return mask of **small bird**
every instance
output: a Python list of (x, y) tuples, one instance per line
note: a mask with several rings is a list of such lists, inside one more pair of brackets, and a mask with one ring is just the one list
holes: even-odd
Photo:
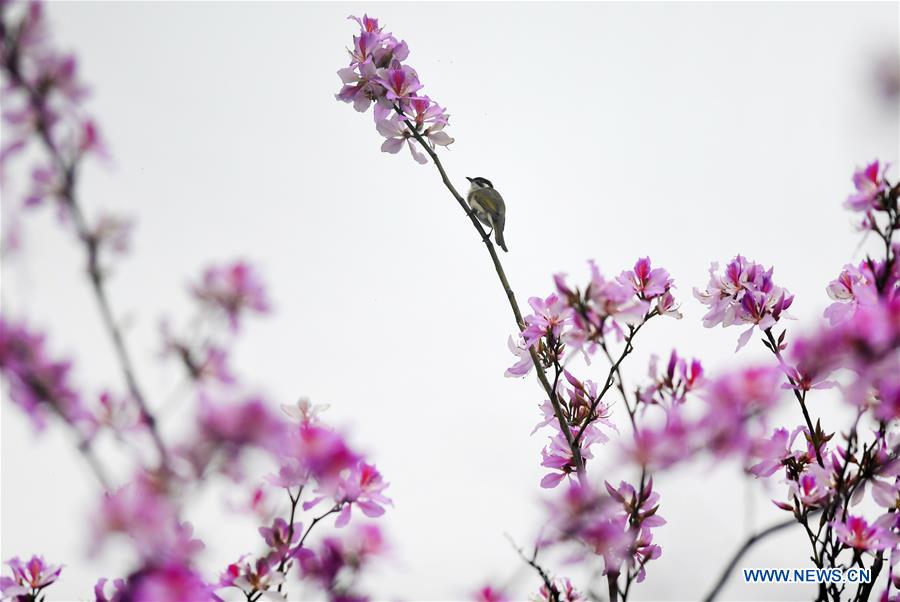
[(471, 185), (467, 198), (467, 202), (481, 223), (492, 229), (497, 244), (502, 248), (504, 252), (508, 252), (503, 236), (506, 210), (504, 201), (499, 192), (494, 189), (492, 184), (488, 179), (480, 177), (467, 177)]

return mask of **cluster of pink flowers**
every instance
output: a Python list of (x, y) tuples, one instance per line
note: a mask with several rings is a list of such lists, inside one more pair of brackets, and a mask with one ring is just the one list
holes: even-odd
[(232, 329), (239, 330), (241, 316), (250, 311), (262, 314), (269, 312), (269, 303), (260, 279), (253, 267), (241, 260), (227, 265), (210, 267), (205, 271), (201, 282), (192, 288), (194, 296), (209, 309), (221, 312), (226, 316)]
[[(7, 163), (15, 155), (23, 153), (32, 139), (38, 138), (52, 156), (33, 167), (31, 181), (31, 188), (25, 199), (25, 206), (37, 206), (48, 200), (57, 201), (63, 216), (69, 210), (73, 167), (87, 155), (106, 157), (106, 150), (95, 121), (85, 114), (82, 105), (89, 92), (79, 78), (76, 58), (53, 47), (48, 31), (43, 5), (39, 2), (21, 3), (3, 2), (0, 9), (5, 26), (0, 42), (0, 58), (7, 76), (3, 92), (4, 141), (0, 150), (0, 179), (4, 179)], [(9, 13), (20, 12), (21, 16), (14, 24)]]
[(70, 381), (71, 362), (51, 359), (45, 348), (45, 336), (29, 330), (24, 324), (12, 322), (0, 316), (0, 371), (8, 382), (10, 398), (26, 412), (36, 428), (41, 429), (45, 426), (48, 413), (57, 415), (70, 424), (90, 427), (93, 423), (93, 418), (83, 405), (81, 398)]
[(449, 116), (444, 108), (421, 92), (423, 87), (415, 69), (404, 63), (410, 54), (407, 44), (384, 31), (376, 19), (365, 15), (361, 18), (350, 16), (360, 27), (359, 35), (353, 37), (353, 48), (348, 50), (351, 60), (350, 65), (337, 72), (344, 85), (336, 95), (336, 99), (352, 104), (357, 111), (366, 112), (373, 103), (376, 129), (385, 139), (381, 148), (383, 152), (398, 153), (406, 141), (413, 157), (419, 164), (427, 163), (427, 157), (417, 149), (416, 135), (433, 149), (437, 146), (449, 146), (454, 140), (443, 130), (448, 124)]
[(598, 491), (590, 485), (571, 483), (561, 495), (548, 503), (549, 528), (539, 543), (543, 547), (569, 543), (576, 543), (582, 549), (575, 558), (583, 558), (588, 552), (603, 559), (602, 574), (616, 577), (621, 574), (627, 575), (628, 583), (643, 581), (646, 575), (645, 568), (647, 563), (662, 556), (662, 549), (653, 542), (653, 529), (667, 523), (658, 513), (660, 495), (653, 491), (652, 478), (637, 488), (625, 482), (616, 487), (605, 481), (605, 492)]
[(737, 324), (750, 325), (740, 336), (737, 347), (738, 350), (749, 341), (755, 328), (765, 332), (772, 328), (782, 317), (789, 317), (785, 312), (792, 304), (794, 297), (786, 290), (774, 284), (772, 278), (773, 268), (766, 269), (761, 265), (739, 255), (730, 261), (721, 275), (717, 273), (719, 263), (713, 262), (710, 267), (710, 280), (705, 290), (694, 289), (694, 295), (700, 302), (709, 307), (709, 311), (703, 318), (704, 327), (711, 328), (719, 324), (725, 327)]
[(47, 564), (42, 556), (34, 556), (24, 563), (16, 556), (5, 563), (11, 568), (12, 577), (0, 577), (0, 597), (4, 600), (10, 599), (14, 602), (30, 602), (43, 596), (43, 590), (54, 583), (58, 578), (62, 570), (62, 566), (52, 565)]
[(885, 177), (890, 165), (882, 163), (876, 159), (864, 167), (857, 170), (853, 175), (852, 181), (856, 190), (846, 200), (845, 207), (863, 216), (859, 226), (861, 230), (870, 230), (875, 232), (887, 242), (890, 238), (891, 233), (897, 228), (899, 194), (896, 186), (891, 184)]

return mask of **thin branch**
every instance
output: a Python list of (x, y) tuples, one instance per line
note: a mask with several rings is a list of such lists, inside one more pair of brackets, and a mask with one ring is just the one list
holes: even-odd
[(704, 598), (704, 602), (710, 602), (715, 599), (720, 592), (730, 574), (742, 557), (757, 543), (767, 537), (798, 523), (795, 518), (791, 519), (775, 524), (760, 532), (749, 537), (735, 553), (720, 575), (714, 586)]
[(517, 552), (524, 562), (533, 568), (537, 572), (548, 591), (548, 596), (549, 602), (560, 602), (560, 595), (558, 590), (545, 570), (537, 562), (538, 547), (536, 546), (530, 559), (524, 553), (522, 549), (518, 546), (510, 535), (506, 532), (505, 536), (511, 545)]
[(44, 114), (45, 100), (41, 93), (26, 81), (19, 70), (17, 40), (11, 44), (11, 49), (3, 66), (12, 82), (26, 91), (29, 104), (38, 117), (36, 127), (38, 137), (64, 179), (58, 194), (72, 214), (79, 239), (83, 242), (88, 258), (88, 270), (93, 292), (99, 307), (105, 328), (112, 341), (129, 393), (138, 405), (144, 422), (148, 427), (158, 451), (163, 469), (168, 472), (168, 454), (157, 427), (155, 418), (148, 408), (136, 378), (132, 362), (119, 327), (113, 316), (98, 258), (98, 241), (91, 233), (75, 194), (77, 169), (77, 161), (68, 163), (53, 141)]
[[(518, 329), (522, 331), (525, 327), (525, 323), (518, 305), (494, 246), (492, 242), (474, 213), (468, 206), (465, 200), (454, 187), (441, 162), (437, 155), (428, 143), (405, 116), (399, 107), (395, 105), (394, 109), (401, 117), (413, 138), (418, 142), (430, 157), (438, 170), (445, 186), (469, 218), (485, 245), (514, 315)], [(529, 354), (535, 367), (538, 378), (550, 400), (562, 432), (571, 450), (574, 462), (579, 474), (583, 476), (585, 468), (581, 453), (560, 405), (556, 392), (551, 385), (547, 377), (540, 360), (533, 348), (529, 348)]]

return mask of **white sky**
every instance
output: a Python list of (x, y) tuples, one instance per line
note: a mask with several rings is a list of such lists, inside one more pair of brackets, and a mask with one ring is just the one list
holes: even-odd
[[(585, 280), (590, 257), (612, 276), (646, 254), (674, 276), (686, 318), (649, 325), (625, 371), (635, 383), (651, 350), (666, 355), (672, 346), (702, 359), (710, 371), (733, 364), (737, 330), (704, 331), (690, 287), (705, 284), (709, 261), (726, 261), (738, 252), (775, 267), (775, 279), (798, 295), (792, 312), (807, 324), (827, 305), (824, 287), (854, 255), (858, 240), (842, 207), (854, 166), (876, 157), (898, 160), (898, 111), (872, 99), (873, 62), (899, 49), (897, 3), (705, 4), (382, 4), (68, 3), (48, 7), (58, 42), (77, 53), (115, 164), (86, 170), (81, 196), (90, 207), (121, 210), (138, 219), (134, 252), (117, 267), (110, 290), (152, 399), (164, 399), (177, 382), (177, 371), (157, 361), (156, 323), (160, 315), (186, 316), (189, 305), (184, 286), (206, 263), (245, 256), (259, 264), (278, 310), (270, 319), (249, 321), (234, 362), (244, 377), (278, 404), (305, 395), (332, 405), (327, 415), (379, 464), (397, 506), (382, 521), (394, 545), (394, 557), (374, 571), (369, 583), (378, 598), (461, 599), (487, 578), (509, 584), (520, 597), (538, 587), (502, 535), (505, 531), (527, 546), (541, 524), (541, 435), (529, 436), (542, 396), (533, 380), (505, 380), (506, 338), (515, 325), (493, 270), (467, 219), (442, 187), (433, 166), (420, 167), (408, 156), (382, 155), (371, 118), (333, 100), (355, 24), (344, 18), (367, 11), (408, 44), (427, 93), (449, 108), (455, 145), (442, 156), (460, 188), (466, 175), (490, 177), (508, 202), (506, 270), (520, 301), (550, 291), (555, 271)], [(87, 599), (96, 578), (126, 570), (128, 559), (111, 552), (91, 562), (83, 557), (84, 519), (97, 489), (64, 433), (52, 428), (36, 439), (21, 413), (4, 404), (2, 427), (2, 558), (38, 552), (67, 565), (51, 599)], [(657, 530), (664, 553), (634, 592), (634, 599), (692, 599), (706, 591), (726, 558), (751, 529), (782, 518), (760, 485), (746, 486), (737, 466), (702, 463), (656, 480), (668, 525)], [(121, 385), (73, 245), (47, 211), (28, 216), (23, 259), (3, 266), (3, 310), (50, 331), (55, 352), (77, 357), (77, 379), (90, 391)], [(257, 546), (255, 526), (224, 511), (221, 489), (200, 500), (192, 512), (210, 572)], [(759, 546), (741, 566), (807, 567), (804, 537), (789, 530)], [(734, 582), (724, 593), (731, 599), (808, 599), (811, 590), (798, 586), (746, 586)], [(627, 477), (600, 448), (592, 472), (615, 481)], [(837, 405), (822, 397), (811, 409), (840, 429)], [(166, 420), (170, 433), (190, 415), (181, 411)], [(801, 418), (785, 398), (784, 415), (792, 426)], [(765, 357), (755, 341), (740, 357)], [(547, 566), (560, 575), (570, 571), (555, 559)]]

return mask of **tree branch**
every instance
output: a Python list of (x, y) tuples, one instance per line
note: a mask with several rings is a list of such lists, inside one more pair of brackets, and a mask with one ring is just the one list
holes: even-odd
[(739, 561), (750, 548), (763, 539), (797, 523), (796, 518), (794, 518), (775, 524), (760, 532), (750, 536), (735, 553), (708, 594), (704, 598), (704, 602), (710, 602), (714, 600), (720, 592), (731, 572), (735, 567)]
[[(454, 187), (437, 155), (428, 143), (405, 116), (398, 106), (394, 105), (394, 109), (401, 117), (413, 138), (418, 142), (430, 157), (438, 170), (445, 186), (469, 218), (485, 245), (514, 315), (520, 333), (525, 327), (525, 323), (518, 305), (494, 246), (481, 224), (464, 199)], [(540, 360), (533, 348), (529, 348), (529, 353), (536, 370), (539, 381), (549, 398), (552, 405), (561, 430), (572, 452), (574, 462), (580, 476), (584, 474), (585, 468), (583, 458), (560, 405), (557, 395), (547, 377)]]

